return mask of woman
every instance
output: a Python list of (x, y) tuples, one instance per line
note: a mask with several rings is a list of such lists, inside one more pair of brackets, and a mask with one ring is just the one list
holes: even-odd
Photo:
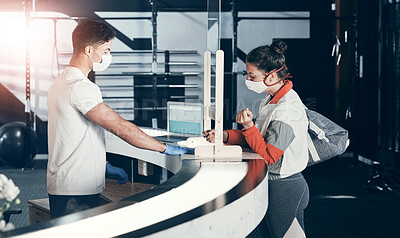
[[(261, 101), (257, 119), (253, 123), (253, 113), (247, 108), (236, 114), (236, 122), (243, 125), (243, 130), (230, 130), (224, 131), (224, 144), (237, 144), (249, 147), (263, 158), (268, 166), (269, 174), (269, 204), (265, 219), (272, 237), (283, 237), (290, 234), (296, 234), (295, 237), (299, 237), (299, 233), (304, 236), (304, 218), (303, 214), (309, 200), (309, 193), (308, 186), (301, 173), (306, 168), (308, 160), (307, 132), (308, 122), (303, 104), (297, 93), (292, 88), (292, 82), (288, 80), (289, 74), (285, 62), (284, 52), (288, 47), (283, 41), (274, 41), (271, 45), (261, 46), (253, 50), (247, 55), (246, 64), (247, 78), (245, 82), (248, 89), (261, 94), (268, 92), (267, 96)], [(214, 142), (214, 130), (203, 132), (209, 142)]]

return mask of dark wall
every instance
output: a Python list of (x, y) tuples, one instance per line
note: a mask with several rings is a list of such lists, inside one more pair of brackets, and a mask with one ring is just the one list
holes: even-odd
[[(0, 82), (0, 126), (1, 126), (7, 123), (17, 121), (26, 122), (25, 105), (20, 101), (5, 87)], [(47, 122), (43, 122), (36, 116), (36, 130), (38, 141), (37, 139), (38, 153), (41, 154), (47, 154)]]
[(0, 82), (0, 126), (8, 122), (15, 121), (25, 121), (24, 105), (2, 84)]
[[(366, 1), (360, 1), (356, 8), (358, 13), (357, 20), (357, 45), (356, 72), (353, 84), (353, 91), (352, 118), (353, 124), (351, 128), (353, 135), (353, 143), (355, 152), (370, 158), (375, 158), (375, 152), (377, 147), (378, 115), (378, 41), (378, 1), (370, 0)], [(360, 59), (361, 55), (363, 59), (361, 63)], [(362, 73), (360, 66), (362, 62)]]
[[(400, 83), (400, 3), (397, 1), (386, 1), (382, 0), (380, 3), (380, 9), (381, 31), (379, 31), (380, 38), (380, 52), (379, 63), (380, 69), (377, 87), (379, 90), (379, 111), (378, 143), (379, 149), (391, 153), (396, 159), (397, 164), (400, 169)], [(388, 155), (379, 153), (376, 159), (385, 161), (386, 156)]]

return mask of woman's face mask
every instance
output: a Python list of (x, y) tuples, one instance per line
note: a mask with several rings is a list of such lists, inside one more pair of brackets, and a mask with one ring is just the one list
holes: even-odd
[(257, 93), (262, 93), (267, 91), (268, 87), (264, 82), (266, 77), (265, 78), (265, 74), (262, 71), (258, 70), (258, 68), (252, 64), (247, 63), (246, 66), (247, 76), (245, 81), (245, 85), (246, 85), (248, 89)]
[(245, 81), (245, 85), (246, 85), (248, 89), (260, 94), (264, 92), (268, 89), (268, 85), (267, 87), (264, 83), (264, 79), (263, 81), (254, 82), (256, 81), (251, 81), (247, 79)]
[(249, 90), (253, 91), (260, 94), (266, 92), (273, 86), (280, 82), (281, 80), (277, 81), (277, 82), (270, 85), (266, 85), (266, 78), (273, 73), (276, 72), (280, 71), (285, 65), (280, 68), (281, 69), (271, 71), (266, 75), (255, 66), (251, 64), (247, 63), (246, 65), (247, 77), (245, 81), (245, 84)]
[(95, 52), (100, 55), (102, 59), (101, 62), (97, 62), (93, 61), (93, 59), (89, 56), (93, 63), (93, 71), (97, 72), (99, 71), (103, 71), (107, 69), (111, 63), (112, 59), (112, 56), (110, 54), (102, 55), (93, 47), (92, 47)]

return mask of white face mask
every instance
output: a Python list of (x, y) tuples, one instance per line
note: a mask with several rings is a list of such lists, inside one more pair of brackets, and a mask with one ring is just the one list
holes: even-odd
[(112, 59), (112, 55), (101, 55), (97, 50), (92, 47), (96, 53), (97, 53), (101, 56), (102, 60), (100, 63), (96, 62), (94, 62), (92, 58), (89, 56), (93, 63), (93, 71), (97, 72), (99, 71), (103, 71), (107, 69), (111, 63)]
[(263, 81), (256, 82), (245, 79), (245, 83), (248, 89), (260, 94), (264, 92), (268, 87)]
[(261, 93), (262, 93), (266, 90), (277, 84), (281, 81), (288, 77), (291, 77), (289, 73), (284, 77), (276, 82), (270, 85), (266, 85), (264, 82), (265, 78), (266, 78), (271, 74), (275, 72), (279, 72), (281, 70), (285, 67), (286, 69), (286, 67), (285, 63), (282, 67), (276, 70), (274, 70), (268, 73), (265, 77), (263, 81), (256, 82), (245, 79), (245, 83), (248, 89), (260, 94)]

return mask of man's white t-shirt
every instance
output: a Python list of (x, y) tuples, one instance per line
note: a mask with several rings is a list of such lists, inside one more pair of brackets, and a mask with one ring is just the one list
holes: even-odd
[(85, 114), (90, 110), (103, 101), (99, 87), (88, 79), (78, 68), (72, 67), (68, 67), (57, 77), (49, 89), (47, 98), (48, 112), (48, 145), (49, 153), (47, 173), (47, 190), (49, 194), (56, 195), (87, 195), (101, 193), (105, 186), (106, 151), (105, 146), (104, 129), (86, 118)]

